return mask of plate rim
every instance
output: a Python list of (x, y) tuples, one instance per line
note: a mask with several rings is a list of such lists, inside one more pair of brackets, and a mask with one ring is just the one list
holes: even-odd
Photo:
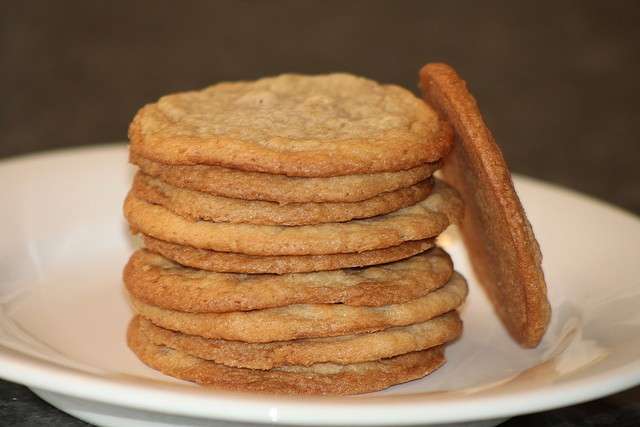
[[(90, 401), (167, 414), (234, 421), (266, 423), (275, 422), (286, 424), (315, 424), (309, 419), (321, 419), (324, 425), (348, 424), (362, 425), (374, 422), (378, 425), (455, 422), (501, 418), (556, 408), (595, 399), (640, 384), (640, 359), (587, 377), (566, 380), (559, 384), (550, 384), (504, 394), (464, 395), (428, 401), (424, 392), (413, 395), (383, 395), (364, 398), (310, 397), (248, 394), (220, 391), (215, 392), (191, 385), (178, 383), (163, 383), (157, 380), (132, 377), (103, 377), (37, 358), (0, 345), (0, 377), (23, 385)], [(0, 169), (10, 166), (24, 166), (30, 162), (46, 160), (52, 157), (75, 155), (126, 153), (126, 146), (122, 143), (95, 146), (67, 148), (12, 157), (0, 160)], [(513, 173), (514, 181), (528, 184), (585, 201), (640, 223), (640, 218), (633, 213), (589, 195), (582, 194), (558, 185)]]
[[(429, 393), (421, 393), (416, 396), (398, 395), (386, 395), (361, 398), (277, 396), (216, 391), (215, 395), (203, 388), (179, 383), (163, 383), (157, 380), (135, 378), (109, 379), (42, 360), (0, 346), (0, 377), (24, 385), (80, 399), (135, 409), (199, 418), (223, 419), (228, 421), (293, 424), (311, 424), (308, 419), (323, 419), (322, 425), (338, 425), (346, 423), (354, 425), (367, 425), (374, 421), (379, 425), (406, 425), (418, 423), (436, 423), (459, 422), (500, 418), (553, 409), (594, 399), (629, 388), (640, 383), (640, 360), (589, 377), (536, 387), (531, 391), (519, 391), (506, 395), (492, 396), (470, 395), (429, 402), (425, 397)], [(141, 381), (150, 385), (154, 383), (155, 388), (139, 385)], [(170, 407), (165, 404), (170, 401), (176, 406)], [(596, 388), (593, 383), (606, 386)]]

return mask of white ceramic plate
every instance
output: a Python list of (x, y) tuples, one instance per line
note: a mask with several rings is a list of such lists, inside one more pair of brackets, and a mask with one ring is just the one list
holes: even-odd
[(465, 327), (464, 336), (447, 350), (448, 364), (429, 377), (374, 394), (343, 398), (302, 398), (218, 392), (163, 376), (141, 364), (125, 345), (125, 329), (131, 313), (121, 286), (120, 272), (133, 246), (121, 214), (121, 205), (133, 174), (123, 145), (37, 155), (0, 163), (0, 188), (3, 202), (0, 218), (0, 377), (24, 384), (66, 412), (100, 425), (211, 425), (211, 419), (255, 423), (347, 425), (386, 425), (456, 423), (474, 421), (479, 425), (492, 425), (513, 415), (553, 408), (599, 397), (640, 383), (640, 220), (618, 209), (557, 187), (517, 176), (516, 185), (541, 244), (553, 313), (552, 323), (544, 340), (537, 350), (523, 350), (513, 343), (501, 327), (470, 272), (464, 249), (454, 229), (441, 240), (454, 257), (456, 268), (470, 279), (470, 297), (462, 311)]

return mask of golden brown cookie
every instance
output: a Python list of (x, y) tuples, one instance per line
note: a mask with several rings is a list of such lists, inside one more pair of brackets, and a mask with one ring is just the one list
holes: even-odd
[(145, 364), (167, 375), (204, 385), (230, 390), (285, 394), (327, 394), (334, 395), (357, 394), (375, 391), (425, 376), (444, 364), (444, 350), (441, 346), (377, 361), (345, 365), (325, 363), (313, 365), (309, 367), (297, 366), (290, 366), (264, 370), (228, 367), (221, 364), (191, 356), (184, 353), (167, 347), (155, 345), (141, 332), (139, 318), (135, 317), (130, 324), (127, 333), (127, 343), (130, 348)]
[(293, 365), (308, 366), (319, 363), (333, 363), (343, 365), (378, 360), (416, 351), (420, 351), (449, 342), (457, 338), (462, 333), (462, 322), (457, 312), (453, 311), (425, 322), (407, 326), (390, 328), (382, 331), (365, 334), (264, 343), (246, 343), (237, 341), (215, 340), (175, 332), (156, 326), (151, 322), (141, 317), (139, 321), (140, 332), (155, 345), (168, 347), (193, 356), (231, 367), (267, 370), (276, 367)]
[(526, 347), (535, 347), (545, 333), (550, 317), (550, 309), (543, 272), (541, 266), (542, 256), (534, 234), (513, 186), (510, 173), (501, 152), (483, 119), (475, 100), (466, 87), (465, 83), (452, 68), (444, 64), (427, 64), (421, 71), (421, 83), (426, 99), (453, 125), (457, 138), (453, 151), (446, 160), (443, 172), (447, 181), (460, 191), (466, 206), (466, 212), (462, 226), (463, 236), (473, 264), (474, 270), (492, 302), (497, 313), (514, 339)]
[(243, 311), (285, 306), (293, 304), (321, 304), (342, 303), (353, 306), (378, 306), (401, 303), (421, 297), (443, 285), (448, 281), (453, 271), (451, 259), (442, 249), (435, 248), (427, 252), (398, 262), (364, 268), (280, 275), (268, 274), (254, 275), (211, 272), (183, 267), (161, 256), (146, 250), (140, 250), (133, 254), (124, 270), (124, 282), (130, 294), (148, 304), (173, 310), (192, 312), (220, 312)]
[(286, 226), (219, 223), (204, 221), (189, 221), (158, 205), (154, 205), (139, 199), (130, 193), (125, 202), (124, 213), (133, 231), (137, 231), (165, 241), (216, 251), (242, 253), (252, 255), (318, 255), (359, 252), (396, 246), (406, 241), (420, 240), (437, 236), (452, 222), (456, 223), (462, 214), (462, 203), (454, 189), (437, 180), (429, 197), (415, 205), (381, 216), (342, 223), (332, 223), (302, 226)]
[(428, 178), (441, 166), (441, 162), (427, 163), (404, 171), (350, 175), (321, 178), (303, 178), (244, 171), (208, 165), (171, 165), (155, 162), (130, 152), (130, 162), (137, 165), (145, 174), (156, 177), (174, 186), (203, 192), (224, 197), (247, 200), (261, 200), (286, 203), (356, 202), (372, 198), (381, 193), (394, 191), (414, 185)]
[(425, 199), (432, 190), (433, 181), (429, 179), (409, 187), (390, 192), (383, 193), (361, 202), (345, 203), (301, 203), (281, 204), (265, 201), (252, 201), (216, 196), (197, 191), (178, 188), (145, 174), (139, 172), (134, 179), (132, 193), (139, 199), (162, 206), (176, 214), (193, 221), (200, 220), (219, 222), (242, 223), (261, 225), (307, 225), (336, 222), (340, 222), (386, 214), (415, 204)]
[(143, 238), (146, 248), (180, 264), (194, 268), (218, 272), (243, 273), (255, 274), (266, 273), (281, 274), (333, 270), (345, 268), (361, 267), (397, 261), (420, 253), (433, 247), (435, 243), (433, 239), (410, 241), (392, 247), (356, 253), (319, 255), (259, 256), (225, 252), (219, 252), (180, 245), (160, 240), (143, 234)]
[(426, 321), (456, 308), (462, 304), (467, 294), (467, 286), (464, 278), (455, 272), (449, 282), (438, 289), (422, 297), (403, 303), (377, 307), (351, 306), (340, 304), (303, 304), (240, 312), (214, 313), (191, 313), (165, 309), (147, 304), (131, 295), (131, 302), (136, 312), (160, 327), (202, 337), (249, 342), (267, 342), (371, 332), (395, 326), (403, 326)]
[(346, 74), (310, 76), (288, 74), (249, 82), (222, 83), (197, 91), (178, 93), (162, 97), (156, 103), (145, 106), (138, 112), (129, 128), (130, 151), (149, 159), (169, 164), (206, 164), (285, 175), (321, 177), (404, 170), (442, 158), (451, 147), (451, 131), (447, 124), (439, 121), (436, 113), (407, 90), (394, 85), (382, 85), (367, 79)]

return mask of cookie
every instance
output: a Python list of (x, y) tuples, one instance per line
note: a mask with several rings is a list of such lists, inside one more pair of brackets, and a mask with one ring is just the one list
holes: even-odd
[(206, 165), (170, 165), (152, 161), (130, 152), (130, 162), (136, 165), (146, 174), (157, 178), (176, 187), (184, 188), (224, 197), (247, 200), (261, 200), (282, 203), (345, 203), (356, 202), (372, 198), (382, 193), (394, 191), (414, 185), (428, 178), (441, 166), (441, 162), (427, 163), (404, 171), (351, 175), (321, 178), (306, 178), (251, 172)]
[(281, 274), (333, 270), (344, 268), (360, 267), (391, 262), (407, 258), (434, 247), (434, 239), (410, 241), (392, 247), (356, 253), (319, 255), (257, 256), (226, 252), (219, 252), (180, 245), (160, 240), (144, 234), (142, 236), (146, 248), (180, 264), (194, 268), (218, 272), (244, 273), (255, 274), (266, 273)]
[(280, 275), (268, 274), (256, 275), (210, 272), (183, 267), (161, 256), (145, 250), (140, 250), (133, 254), (124, 270), (124, 281), (129, 294), (148, 304), (172, 310), (191, 312), (222, 312), (243, 311), (285, 306), (293, 304), (324, 304), (341, 303), (353, 306), (378, 306), (401, 303), (421, 297), (438, 288), (448, 281), (453, 271), (452, 260), (442, 249), (435, 248), (427, 252), (398, 262), (364, 268)]
[(154, 344), (142, 333), (139, 320), (137, 316), (130, 323), (127, 334), (128, 346), (145, 364), (167, 375), (193, 382), (228, 390), (285, 394), (321, 394), (340, 395), (372, 392), (425, 376), (445, 363), (444, 352), (441, 346), (377, 361), (345, 365), (341, 365), (326, 363), (313, 365), (308, 367), (292, 366), (263, 370), (230, 367), (189, 355), (171, 348)]
[(161, 328), (143, 318), (139, 319), (141, 333), (155, 345), (165, 346), (196, 357), (233, 367), (267, 370), (276, 367), (293, 365), (308, 366), (319, 363), (333, 363), (343, 365), (378, 360), (416, 351), (420, 351), (449, 342), (457, 338), (462, 333), (462, 322), (457, 312), (453, 311), (425, 322), (407, 326), (390, 328), (382, 331), (365, 334), (264, 343), (247, 343), (232, 341), (209, 339), (180, 333)]
[(322, 177), (404, 170), (442, 158), (450, 150), (452, 134), (447, 124), (439, 120), (436, 112), (407, 90), (394, 85), (382, 85), (370, 80), (346, 74), (311, 76), (287, 74), (250, 82), (221, 83), (201, 90), (168, 95), (142, 108), (136, 115), (129, 128), (130, 150), (137, 155), (166, 164), (209, 164), (244, 170), (296, 176)]
[(200, 220), (219, 222), (242, 223), (261, 225), (307, 225), (345, 221), (382, 215), (417, 203), (425, 199), (431, 191), (433, 186), (432, 180), (426, 180), (412, 186), (394, 191), (383, 193), (361, 202), (345, 203), (300, 203), (282, 204), (265, 201), (250, 201), (210, 195), (202, 192), (178, 188), (162, 181), (139, 172), (135, 177), (132, 189), (134, 196), (142, 200), (162, 206), (176, 214), (193, 221)]
[(371, 332), (395, 326), (403, 326), (423, 322), (455, 309), (462, 304), (467, 294), (467, 284), (461, 275), (454, 273), (449, 282), (440, 288), (422, 297), (403, 303), (377, 307), (351, 306), (343, 304), (303, 304), (240, 312), (214, 313), (192, 313), (170, 310), (147, 304), (130, 295), (131, 302), (136, 312), (160, 327), (202, 337), (249, 342), (267, 342)]
[(406, 241), (420, 240), (437, 236), (452, 222), (457, 222), (462, 214), (462, 203), (454, 189), (437, 180), (431, 195), (420, 203), (382, 216), (340, 223), (332, 223), (302, 226), (259, 225), (220, 223), (201, 221), (194, 222), (185, 219), (158, 205), (154, 205), (139, 199), (130, 193), (125, 201), (124, 213), (133, 231), (137, 231), (165, 241), (216, 251), (242, 253), (252, 255), (318, 255), (359, 252), (396, 246)]
[(530, 224), (514, 189), (509, 170), (500, 150), (485, 123), (475, 100), (466, 87), (465, 83), (452, 68), (444, 64), (427, 64), (421, 71), (421, 85), (426, 98), (454, 127), (457, 138), (453, 151), (447, 158), (443, 171), (445, 179), (460, 191), (466, 206), (466, 213), (461, 228), (474, 270), (500, 318), (513, 338), (524, 347), (535, 347), (540, 341), (546, 330), (551, 313), (542, 266), (542, 256)]

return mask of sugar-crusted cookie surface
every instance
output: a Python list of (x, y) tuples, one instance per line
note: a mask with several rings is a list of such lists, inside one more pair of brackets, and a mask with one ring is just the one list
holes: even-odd
[(447, 125), (439, 120), (436, 112), (407, 90), (393, 85), (381, 85), (371, 80), (347, 74), (335, 74), (312, 76), (286, 74), (249, 82), (220, 83), (201, 90), (174, 94), (162, 97), (156, 103), (147, 105), (138, 112), (129, 129), (131, 151), (149, 159), (169, 164), (209, 164), (293, 176), (330, 176), (403, 170), (442, 158), (451, 147), (451, 132)]

